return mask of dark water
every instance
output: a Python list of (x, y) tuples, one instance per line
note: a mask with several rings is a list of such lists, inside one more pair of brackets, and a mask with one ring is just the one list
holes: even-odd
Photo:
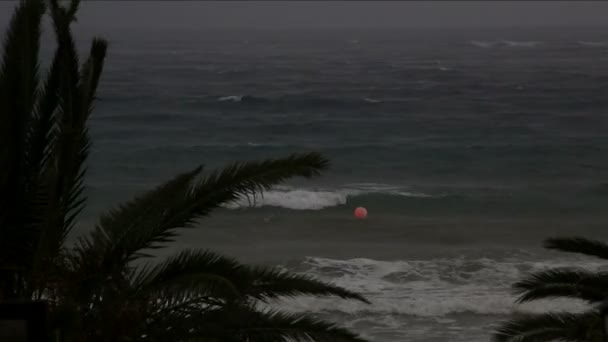
[[(229, 161), (281, 156), (292, 152), (316, 150), (330, 158), (334, 167), (323, 177), (307, 182), (297, 180), (268, 193), (256, 202), (260, 207), (244, 209), (237, 202), (203, 223), (205, 229), (188, 231), (179, 247), (210, 247), (253, 262), (276, 263), (364, 292), (375, 304), (368, 306), (339, 301), (300, 300), (288, 303), (289, 310), (316, 310), (378, 341), (485, 341), (493, 323), (514, 308), (507, 286), (525, 272), (552, 265), (573, 264), (573, 259), (551, 259), (536, 248), (544, 237), (557, 234), (585, 234), (603, 239), (608, 193), (608, 33), (589, 30), (511, 31), (204, 31), (153, 31), (105, 32), (112, 43), (91, 128), (95, 143), (89, 181), (92, 204), (85, 221), (108, 205), (200, 163), (217, 166)], [(350, 219), (353, 207), (366, 205), (371, 215), (364, 223)]]
[[(217, 165), (227, 161), (284, 155), (296, 151), (321, 151), (333, 161), (333, 169), (321, 179), (307, 185), (348, 194), (350, 190), (363, 190), (362, 203), (413, 215), (436, 216), (480, 215), (495, 216), (604, 216), (602, 201), (608, 194), (608, 139), (605, 133), (608, 123), (608, 46), (598, 32), (505, 32), (380, 31), (376, 32), (330, 31), (247, 32), (243, 31), (165, 32), (111, 32), (112, 46), (93, 123), (95, 142), (91, 187), (103, 194), (106, 182), (127, 187), (145, 185), (198, 163)], [(298, 205), (299, 209), (316, 208), (312, 196), (309, 203)]]

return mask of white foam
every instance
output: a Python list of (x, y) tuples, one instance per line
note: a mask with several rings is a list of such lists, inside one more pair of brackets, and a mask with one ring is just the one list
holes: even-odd
[(235, 202), (225, 205), (226, 208), (232, 209), (269, 206), (297, 210), (318, 210), (347, 204), (350, 197), (367, 194), (382, 194), (405, 197), (434, 197), (431, 195), (422, 193), (405, 191), (401, 188), (389, 185), (373, 184), (362, 184), (356, 185), (354, 184), (349, 187), (341, 189), (296, 189), (286, 186), (280, 187), (276, 187), (272, 190), (253, 196), (244, 197)]
[(346, 204), (348, 194), (341, 192), (323, 191), (301, 190), (298, 189), (294, 190), (274, 190), (265, 192), (259, 196), (243, 198), (226, 206), (231, 209), (246, 207), (255, 207), (270, 206), (298, 210), (318, 210), (339, 205)]
[(345, 185), (350, 188), (350, 194), (356, 195), (357, 194), (383, 193), (391, 195), (396, 195), (406, 197), (419, 197), (423, 198), (432, 197), (441, 197), (437, 195), (432, 195), (424, 193), (419, 192), (405, 191), (403, 187), (392, 185), (377, 183), (353, 183)]
[(382, 101), (377, 99), (369, 98), (364, 98), (364, 101), (370, 103), (381, 103)]
[[(523, 305), (514, 304), (516, 297), (511, 293), (510, 286), (528, 272), (549, 267), (564, 266), (577, 266), (583, 263), (577, 260), (552, 262), (512, 261), (497, 261), (489, 259), (468, 259), (462, 258), (419, 261), (380, 261), (368, 259), (336, 260), (320, 258), (308, 258), (299, 266), (307, 268), (303, 273), (328, 281), (365, 295), (373, 304), (368, 305), (354, 301), (346, 301), (334, 298), (322, 299), (305, 297), (291, 300), (280, 305), (285, 309), (297, 312), (305, 311), (322, 312), (341, 312), (349, 314), (384, 315), (405, 315), (425, 317), (439, 317), (452, 314), (467, 313), (490, 315), (506, 315), (515, 311), (542, 312), (549, 310), (566, 310), (575, 312), (587, 308), (584, 303), (574, 300), (540, 301)], [(584, 264), (586, 268), (596, 269), (604, 265), (600, 263), (590, 263), (587, 259)]]
[(491, 41), (471, 41), (470, 43), (475, 46), (483, 48), (489, 48), (494, 46), (499, 42)]
[(229, 95), (231, 96), (226, 96), (218, 98), (218, 101), (226, 102), (224, 101), (238, 102), (242, 101), (242, 100), (244, 96), (242, 95)]
[(514, 41), (506, 40), (502, 42), (507, 46), (512, 47), (525, 47), (530, 48), (535, 47), (541, 44), (543, 42), (537, 41)]

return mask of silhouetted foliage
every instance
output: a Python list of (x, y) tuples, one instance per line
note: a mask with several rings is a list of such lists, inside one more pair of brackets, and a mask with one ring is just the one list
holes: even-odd
[[(602, 341), (607, 341), (606, 329), (604, 321), (605, 312), (604, 308), (608, 297), (608, 272), (594, 272), (582, 269), (570, 268), (554, 268), (533, 273), (514, 284), (514, 290), (519, 295), (518, 302), (522, 303), (541, 299), (564, 298), (570, 298), (583, 300), (589, 304), (589, 309), (581, 313), (573, 313), (561, 312), (534, 314), (521, 314), (502, 324), (494, 335), (494, 340), (502, 342), (581, 341), (589, 342)], [(599, 241), (576, 237), (569, 238), (555, 238), (547, 239), (544, 244), (546, 248), (598, 257), (604, 259), (608, 259), (608, 244)]]
[[(50, 304), (50, 326), (56, 341), (363, 341), (358, 336), (344, 329), (307, 315), (295, 315), (271, 310), (262, 305), (278, 298), (302, 295), (335, 296), (367, 302), (362, 296), (331, 284), (273, 268), (253, 267), (213, 252), (201, 250), (184, 250), (163, 260), (157, 260), (150, 253), (173, 242), (179, 228), (195, 228), (199, 219), (226, 203), (266, 190), (292, 177), (314, 177), (329, 166), (327, 160), (317, 154), (296, 154), (280, 159), (235, 163), (219, 170), (206, 171), (202, 166), (183, 173), (126, 203), (106, 212), (89, 232), (78, 238), (75, 245), (67, 245), (66, 241), (86, 203), (84, 183), (90, 144), (87, 122), (92, 110), (106, 55), (107, 43), (102, 39), (93, 39), (88, 58), (80, 64), (71, 30), (79, 4), (79, 0), (71, 0), (65, 7), (56, 0), (46, 4), (41, 0), (23, 0), (18, 4), (5, 37), (0, 76), (0, 301), (42, 299)], [(49, 12), (58, 46), (44, 78), (40, 76), (38, 55), (42, 17)]]

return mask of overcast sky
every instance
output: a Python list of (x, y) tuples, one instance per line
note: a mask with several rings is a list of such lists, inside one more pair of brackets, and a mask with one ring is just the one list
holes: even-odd
[[(84, 1), (80, 15), (80, 21), (95, 27), (217, 27), (240, 28), (375, 27), (507, 27), (586, 26), (608, 26), (608, 1), (447, 1), (396, 1), (388, 2), (371, 0), (354, 2), (308, 1), (299, 2), (277, 1), (226, 1), (222, 2), (200, 1), (181, 2), (169, 1), (152, 2), (102, 1)], [(0, 1), (0, 24), (5, 24), (14, 3)]]

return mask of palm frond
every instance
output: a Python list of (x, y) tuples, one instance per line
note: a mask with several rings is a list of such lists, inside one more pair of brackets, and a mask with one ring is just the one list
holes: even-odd
[[(40, 276), (47, 277), (63, 248), (65, 240), (85, 204), (84, 187), (85, 162), (88, 155), (89, 141), (86, 125), (98, 79), (98, 75), (105, 55), (105, 45), (94, 41), (88, 62), (83, 66), (81, 71), (85, 76), (81, 77), (78, 70), (78, 57), (70, 26), (75, 19), (75, 11), (78, 6), (78, 1), (71, 1), (67, 8), (60, 6), (58, 1), (54, 0), (49, 2), (57, 45), (55, 54), (37, 102), (34, 119), (30, 128), (31, 139), (29, 145), (30, 154), (34, 157), (30, 167), (31, 177), (39, 180), (36, 186), (41, 200), (36, 212), (45, 228), (39, 241), (36, 253), (37, 272)], [(91, 84), (84, 85), (83, 80)]]
[(23, 272), (32, 265), (32, 258), (40, 228), (31, 214), (32, 206), (36, 201), (36, 195), (30, 182), (27, 171), (31, 157), (27, 152), (28, 130), (38, 90), (39, 78), (38, 58), (41, 29), (41, 20), (45, 10), (44, 2), (38, 0), (25, 0), (18, 5), (8, 27), (3, 46), (2, 60), (0, 66), (0, 246), (0, 257), (3, 263), (0, 278), (0, 295), (12, 296), (23, 290), (23, 281), (15, 278), (23, 276)]
[(191, 297), (207, 297), (232, 298), (239, 297), (239, 292), (232, 280), (242, 275), (244, 266), (234, 259), (226, 257), (209, 251), (195, 250), (184, 250), (170, 257), (153, 267), (144, 266), (133, 272), (131, 280), (134, 290), (140, 294), (154, 294), (158, 297), (164, 297), (158, 293), (172, 292), (181, 289), (190, 294)]
[(155, 248), (157, 244), (161, 244), (171, 241), (175, 235), (174, 231), (167, 230), (157, 231), (158, 226), (166, 216), (170, 215), (171, 205), (182, 207), (187, 205), (194, 179), (199, 176), (203, 167), (198, 167), (190, 171), (178, 175), (171, 180), (121, 206), (102, 215), (94, 233), (96, 237), (104, 236), (107, 246), (117, 250), (127, 261), (131, 261), (134, 253), (145, 248)]
[(137, 340), (174, 341), (363, 341), (360, 337), (340, 327), (306, 315), (297, 315), (274, 311), (257, 311), (258, 304), (275, 298), (302, 295), (326, 296), (331, 295), (368, 302), (362, 296), (334, 285), (277, 269), (245, 266), (233, 259), (206, 251), (183, 251), (154, 266), (150, 264), (136, 266), (137, 258), (150, 256), (150, 249), (161, 248), (175, 239), (177, 229), (194, 227), (198, 219), (224, 204), (264, 191), (292, 177), (313, 177), (328, 167), (328, 162), (318, 154), (295, 154), (286, 158), (233, 164), (223, 169), (204, 173), (200, 167), (180, 175), (135, 199), (103, 215), (92, 232), (79, 240), (73, 249), (67, 249), (64, 243), (86, 201), (84, 179), (90, 144), (87, 121), (92, 112), (108, 46), (104, 39), (94, 39), (87, 60), (80, 64), (71, 28), (81, 1), (48, 0), (51, 18), (57, 41), (57, 48), (45, 81), (41, 86), (38, 75), (38, 52), (41, 19), (46, 8), (41, 0), (22, 0), (9, 27), (0, 68), (0, 231), (0, 295), (1, 299), (44, 298), (49, 304), (49, 328), (59, 333), (57, 340), (133, 341)]
[[(0, 136), (5, 143), (12, 143), (2, 146), (3, 155), (10, 152), (17, 156), (24, 156), (24, 146), (26, 139), (26, 131), (36, 98), (39, 80), (39, 70), (38, 57), (41, 29), (41, 20), (45, 10), (44, 2), (37, 0), (27, 0), (21, 2), (17, 7), (9, 25), (4, 42), (2, 60), (0, 67), (0, 104), (3, 108), (0, 112), (1, 126), (3, 130)], [(13, 166), (9, 164), (1, 166)]]
[(583, 300), (592, 303), (596, 303), (606, 299), (608, 296), (608, 290), (605, 289), (573, 284), (548, 284), (550, 285), (541, 286), (537, 288), (524, 291), (518, 298), (517, 301), (521, 303), (528, 302), (536, 300), (553, 298), (564, 297)]
[(132, 281), (133, 287), (139, 296), (152, 294), (154, 298), (165, 298), (160, 304), (162, 313), (173, 311), (178, 306), (181, 310), (186, 302), (190, 306), (200, 305), (208, 305), (211, 298), (225, 303), (237, 301), (246, 302), (252, 299), (266, 301), (282, 297), (293, 297), (301, 295), (326, 296), (338, 296), (345, 299), (354, 299), (369, 303), (363, 296), (335, 285), (316, 280), (312, 277), (294, 274), (274, 268), (254, 267), (247, 267), (232, 259), (207, 251), (198, 251), (186, 250), (179, 253), (154, 267), (142, 267), (140, 272), (135, 272)]
[(588, 239), (583, 237), (568, 237), (564, 238), (549, 238), (544, 243), (544, 248), (551, 249), (567, 252), (577, 253), (597, 257), (603, 259), (608, 259), (608, 244), (600, 241)]
[(91, 45), (90, 54), (87, 60), (83, 65), (81, 69), (81, 74), (79, 88), (79, 93), (81, 94), (83, 107), (81, 110), (85, 115), (85, 119), (93, 111), (93, 103), (103, 68), (108, 45), (106, 40), (99, 38), (95, 38)]
[[(187, 341), (198, 339), (213, 341), (243, 342), (247, 341), (270, 342), (288, 341), (305, 342), (363, 342), (367, 340), (335, 324), (301, 314), (290, 314), (279, 311), (271, 310), (258, 311), (248, 306), (228, 306), (199, 314), (175, 316), (168, 316), (166, 321), (160, 322), (151, 330), (151, 334), (159, 340), (172, 336), (170, 340)], [(170, 335), (170, 331), (181, 332), (181, 335)]]
[(65, 39), (57, 37), (57, 47), (55, 51), (51, 65), (47, 73), (46, 79), (39, 93), (33, 122), (30, 126), (30, 137), (31, 135), (29, 150), (32, 157), (32, 164), (33, 172), (41, 173), (50, 158), (54, 143), (53, 138), (56, 111), (59, 103), (59, 92), (62, 64), (61, 60), (64, 54), (65, 47), (62, 43)]
[[(26, 148), (28, 137), (28, 128), (31, 122), (36, 97), (38, 92), (39, 78), (39, 65), (38, 58), (41, 30), (41, 20), (45, 10), (44, 2), (38, 0), (29, 0), (20, 2), (13, 16), (6, 35), (2, 60), (0, 67), (0, 104), (2, 108), (0, 115), (1, 129), (0, 134), (2, 152), (0, 156), (5, 157), (12, 153), (15, 159), (9, 160), (2, 159), (2, 168), (24, 171), (28, 168), (30, 156)], [(15, 184), (23, 183), (25, 179), (20, 182), (15, 179)]]
[(278, 268), (249, 267), (250, 277), (251, 283), (245, 287), (247, 295), (261, 301), (266, 301), (283, 297), (292, 297), (304, 295), (321, 296), (337, 296), (344, 299), (354, 299), (365, 303), (370, 304), (368, 300), (360, 294), (350, 291), (338, 286), (318, 280), (310, 276), (297, 274), (285, 271)]
[(66, 27), (70, 26), (71, 23), (76, 21), (76, 14), (79, 8), (80, 4), (80, 0), (68, 0), (67, 6), (63, 6), (60, 2), (60, 0), (49, 0), (51, 15), (54, 24), (53, 28), (57, 31), (62, 31)]
[(65, 10), (66, 16), (70, 18), (71, 18), (72, 21), (77, 21), (76, 14), (80, 6), (80, 0), (70, 0), (70, 2), (68, 6)]
[(203, 175), (201, 180), (193, 185), (194, 178), (199, 176), (201, 168), (180, 176), (122, 206), (103, 215), (94, 234), (107, 237), (107, 246), (111, 246), (112, 250), (105, 258), (107, 264), (111, 258), (122, 266), (138, 257), (143, 256), (142, 250), (162, 247), (173, 240), (176, 228), (190, 228), (195, 226), (196, 220), (206, 215), (223, 204), (233, 201), (244, 195), (270, 188), (289, 178), (297, 176), (310, 177), (317, 175), (327, 167), (327, 161), (315, 152), (310, 154), (292, 155), (286, 158), (256, 162), (236, 163), (224, 169)]
[[(39, 198), (39, 205), (35, 206), (36, 210), (32, 210), (32, 215), (46, 226), (39, 241), (38, 254), (46, 254), (47, 246), (54, 243), (59, 245), (59, 241), (54, 240), (50, 231), (54, 228), (52, 216), (56, 216), (56, 211), (53, 207), (52, 194), (53, 180), (51, 167), (47, 167), (52, 163), (52, 153), (55, 141), (54, 132), (56, 121), (55, 115), (59, 101), (60, 71), (63, 46), (58, 44), (53, 60), (47, 74), (46, 79), (39, 92), (36, 105), (29, 128), (29, 136), (27, 149), (30, 162), (27, 171), (33, 189)], [(43, 256), (39, 255), (38, 259)]]
[(55, 170), (54, 178), (56, 182), (53, 194), (57, 204), (56, 212), (58, 221), (56, 224), (65, 236), (73, 226), (74, 220), (83, 207), (85, 199), (83, 195), (84, 189), (84, 163), (88, 155), (90, 145), (86, 125), (89, 110), (83, 111), (83, 98), (79, 88), (80, 81), (79, 60), (71, 30), (70, 24), (75, 20), (70, 10), (78, 0), (72, 0), (68, 8), (62, 7), (57, 0), (51, 0), (51, 13), (56, 33), (58, 44), (61, 48), (59, 87), (58, 91), (59, 97), (58, 105), (57, 122), (53, 155)]
[(494, 341), (499, 342), (536, 342), (551, 341), (580, 342), (601, 341), (600, 337), (603, 335), (603, 321), (601, 316), (596, 310), (577, 314), (569, 313), (559, 313), (529, 314), (521, 315), (503, 324), (494, 334)]
[(69, 172), (65, 178), (66, 182), (65, 194), (66, 198), (64, 206), (66, 211), (63, 227), (59, 241), (63, 242), (73, 227), (75, 220), (83, 209), (86, 198), (84, 194), (84, 177), (86, 170), (85, 163), (89, 153), (90, 143), (88, 131), (86, 123), (93, 109), (96, 91), (102, 70), (107, 48), (106, 40), (94, 39), (91, 46), (90, 55), (87, 60), (81, 68), (76, 89), (77, 93), (72, 105), (76, 115), (72, 117), (70, 132), (73, 128), (75, 134), (72, 141), (68, 141), (66, 149), (71, 150), (72, 160), (65, 166), (65, 170)]
[(521, 294), (518, 300), (520, 302), (526, 302), (534, 300), (556, 297), (568, 297), (580, 299), (590, 302), (597, 302), (605, 300), (608, 296), (608, 272), (592, 272), (580, 269), (564, 268), (557, 268), (534, 273), (517, 282), (513, 285), (515, 292)]
[[(193, 181), (203, 169), (199, 167), (191, 171), (176, 176), (171, 180), (140, 196), (102, 215), (96, 228), (86, 237), (79, 239), (71, 261), (75, 269), (81, 272), (90, 271), (92, 277), (103, 279), (110, 274), (122, 273), (129, 262), (139, 255), (133, 255), (144, 246), (149, 246), (150, 242), (149, 229), (156, 226), (166, 213), (166, 202), (173, 202), (175, 206), (183, 202), (189, 192)], [(154, 236), (156, 243), (170, 241), (176, 234), (172, 231), (167, 231), (162, 234), (158, 234)]]
[(285, 158), (236, 163), (219, 170), (212, 171), (202, 175), (202, 179), (194, 186), (190, 196), (188, 205), (172, 211), (172, 215), (168, 215), (166, 221), (163, 225), (162, 230), (171, 229), (175, 227), (192, 227), (198, 218), (208, 215), (211, 211), (218, 208), (222, 205), (248, 195), (270, 190), (274, 186), (280, 184), (288, 179), (296, 177), (310, 178), (319, 175), (321, 171), (327, 170), (329, 164), (327, 160), (317, 153), (310, 153), (306, 154), (293, 154)]

